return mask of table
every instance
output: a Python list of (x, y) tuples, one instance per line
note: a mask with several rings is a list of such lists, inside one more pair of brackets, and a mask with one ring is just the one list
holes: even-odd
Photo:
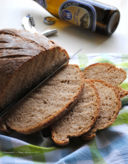
[(127, 11), (128, 4), (128, 0), (123, 1), (121, 0), (104, 0), (104, 2), (111, 4), (119, 8), (119, 9), (121, 13), (121, 19), (118, 27), (114, 34), (110, 37), (108, 37), (98, 34), (91, 33), (68, 24), (62, 21), (58, 20), (57, 19), (57, 23), (53, 26), (49, 26), (44, 24), (43, 21), (44, 16), (48, 16), (49, 14), (47, 11), (33, 1), (31, 0), (6, 0), (2, 1), (2, 0), (0, 2), (0, 28), (15, 28), (22, 29), (21, 22), (22, 17), (29, 13), (35, 18), (36, 23), (36, 27), (40, 32), (46, 29), (51, 28), (57, 28), (59, 32), (57, 36), (53, 36), (51, 37), (50, 38), (66, 49), (69, 53), (69, 54), (73, 54), (75, 52), (79, 49), (82, 48), (85, 53), (127, 53), (128, 51), (128, 19), (127, 21), (128, 15), (128, 9)]

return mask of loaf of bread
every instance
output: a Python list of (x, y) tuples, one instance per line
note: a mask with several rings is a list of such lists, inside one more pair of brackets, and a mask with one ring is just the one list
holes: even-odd
[(68, 65), (50, 79), (43, 85), (29, 95), (22, 101), (17, 104), (5, 120), (5, 123), (9, 128), (14, 130), (20, 133), (26, 134), (30, 134), (48, 126), (56, 120), (72, 107), (76, 102), (84, 86), (84, 80), (83, 75), (78, 66), (72, 65)]
[(102, 81), (98, 80), (92, 80), (92, 82), (96, 88), (98, 92), (100, 100), (100, 110), (98, 118), (95, 123), (93, 127), (89, 132), (82, 136), (83, 139), (85, 140), (89, 140), (93, 138), (94, 137), (97, 130), (101, 130), (108, 127), (109, 126), (114, 122), (117, 117), (119, 111), (121, 107), (121, 103), (120, 98), (118, 94), (116, 89), (110, 85)]
[(69, 139), (72, 137), (76, 137), (81, 135), (89, 131), (96, 120), (99, 114), (99, 97), (96, 89), (92, 82), (88, 80), (85, 80), (84, 89), (80, 98), (78, 102), (72, 110), (68, 112), (65, 116), (56, 122), (52, 127), (52, 138), (55, 143), (59, 145), (65, 145), (69, 143)]
[(29, 32), (9, 29), (3, 29), (5, 30), (0, 30), (0, 110), (4, 109), (7, 105), (21, 97), (27, 92), (44, 78), (51, 72), (52, 72), (58, 67), (64, 63), (68, 63), (68, 61), (69, 57), (66, 51), (57, 45), (52, 41), (41, 35), (37, 34), (30, 34)]

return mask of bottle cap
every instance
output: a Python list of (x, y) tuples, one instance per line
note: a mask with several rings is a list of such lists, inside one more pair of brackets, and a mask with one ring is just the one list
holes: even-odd
[(46, 17), (45, 17), (43, 21), (44, 23), (48, 25), (52, 25), (55, 24), (56, 21), (54, 17), (48, 17), (50, 16)]
[(117, 11), (115, 12), (114, 12), (109, 21), (108, 26), (108, 35), (112, 34), (116, 29), (119, 23), (120, 15), (121, 14)]

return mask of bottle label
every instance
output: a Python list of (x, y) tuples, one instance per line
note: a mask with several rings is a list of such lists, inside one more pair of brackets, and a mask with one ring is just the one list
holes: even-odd
[(96, 12), (94, 7), (90, 4), (85, 1), (77, 0), (68, 0), (64, 2), (61, 6), (59, 10), (59, 14), (60, 18), (64, 20), (72, 23), (78, 26), (80, 26), (84, 28), (89, 29), (93, 31), (95, 31), (96, 27)]

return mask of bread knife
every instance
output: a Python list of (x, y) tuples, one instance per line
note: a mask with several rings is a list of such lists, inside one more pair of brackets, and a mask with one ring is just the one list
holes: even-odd
[[(29, 14), (27, 16), (23, 17), (22, 21), (22, 25), (24, 29), (32, 33), (40, 33), (36, 30), (35, 26), (35, 22), (33, 17)], [(57, 29), (49, 29), (44, 31), (40, 34), (47, 36), (45, 37), (47, 37), (57, 34), (58, 30), (57, 32)]]
[(20, 102), (24, 100), (24, 99), (38, 88), (41, 86), (48, 80), (56, 73), (60, 70), (62, 69), (60, 68), (62, 68), (72, 59), (77, 55), (79, 55), (77, 54), (83, 50), (81, 49), (78, 50), (78, 51), (74, 53), (71, 57), (69, 57), (68, 61), (65, 62), (61, 65), (54, 71), (50, 74), (38, 84), (32, 88), (31, 89), (30, 91), (29, 91), (24, 95), (16, 100), (14, 101), (16, 102), (13, 102), (8, 105), (3, 109), (1, 109), (0, 114), (0, 119), (1, 119), (7, 115), (12, 108), (13, 107), (19, 103)]

